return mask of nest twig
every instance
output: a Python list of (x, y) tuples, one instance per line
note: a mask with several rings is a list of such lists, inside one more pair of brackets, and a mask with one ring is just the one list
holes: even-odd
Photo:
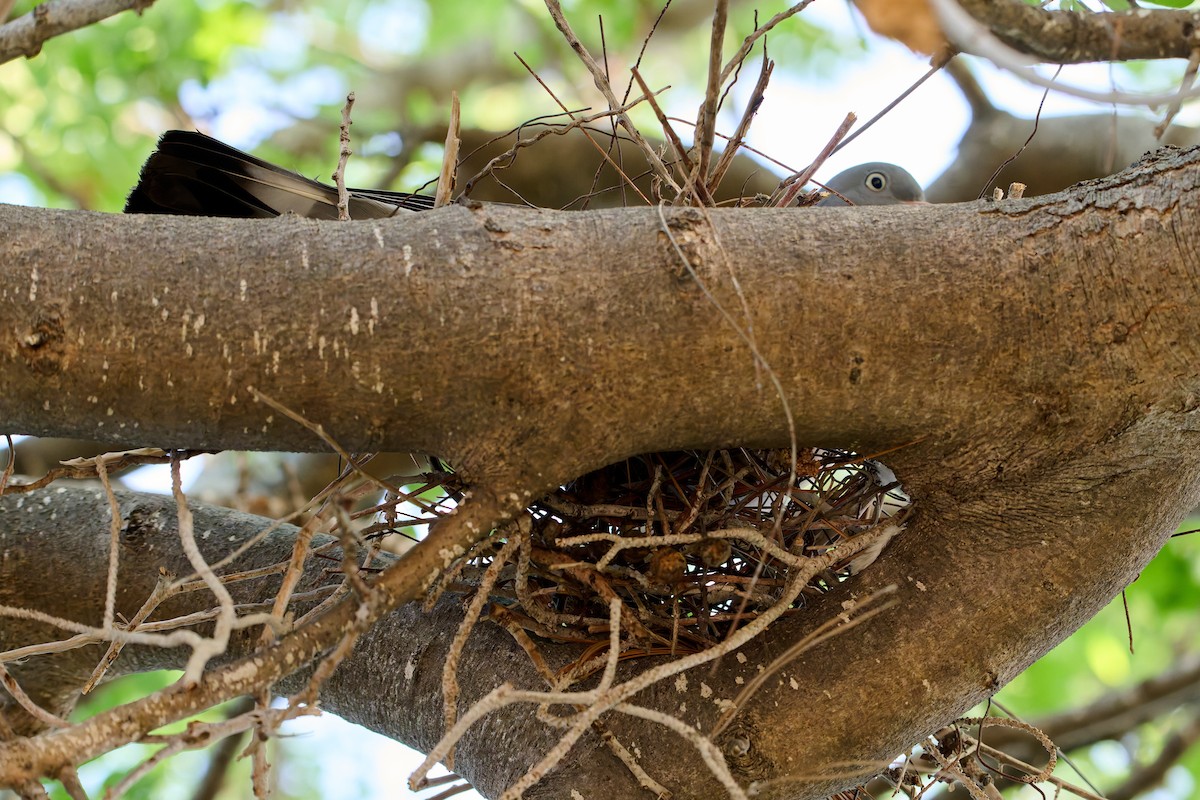
[[(794, 466), (788, 451), (742, 449), (656, 453), (631, 458), (585, 475), (534, 502), (527, 511), (531, 522), (530, 540), (490, 590), (491, 600), (505, 609), (506, 624), (518, 619), (525, 629), (545, 638), (602, 643), (607, 639), (610, 600), (619, 598), (627, 612), (623, 625), (630, 643), (642, 648), (702, 649), (720, 641), (778, 600), (790, 569), (885, 520), (905, 512), (909, 500), (890, 472), (875, 462), (842, 450), (802, 449)], [(495, 548), (488, 545), (466, 554), (440, 584), (470, 590), (494, 557)], [(828, 591), (864, 565), (860, 559), (848, 559), (819, 574), (805, 589), (800, 599)], [(453, 503), (425, 500), (411, 518), (426, 523)], [(427, 495), (438, 483), (427, 475), (420, 491)], [(449, 484), (454, 476), (444, 472), (441, 477)]]

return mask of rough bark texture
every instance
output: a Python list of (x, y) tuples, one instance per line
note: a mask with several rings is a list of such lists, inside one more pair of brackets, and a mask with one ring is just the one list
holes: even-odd
[[(19, 209), (0, 209), (0, 416), (13, 432), (96, 438), (132, 445), (295, 449), (319, 447), (315, 436), (248, 399), (251, 384), (325, 425), (346, 447), (431, 451), (462, 467), (487, 498), (536, 491), (634, 452), (734, 444), (784, 446), (788, 428), (767, 374), (775, 375), (795, 416), (800, 443), (875, 450), (907, 443), (889, 462), (915, 497), (920, 515), (874, 567), (746, 648), (747, 661), (656, 687), (637, 698), (707, 728), (744, 678), (855, 595), (895, 583), (901, 605), (789, 665), (738, 717), (731, 735), (750, 742), (748, 754), (725, 756), (764, 797), (817, 797), (854, 780), (845, 764), (884, 760), (990, 693), (1081, 624), (1135, 576), (1197, 496), (1200, 320), (1195, 314), (1200, 151), (1169, 152), (1113, 178), (1036, 200), (926, 208), (756, 211), (632, 210), (571, 215), (486, 207), (446, 209), (382, 223), (343, 224), (123, 218)], [(414, 611), (401, 611), (357, 654), (385, 668), (337, 675), (325, 695), (329, 707), (423, 746), (439, 733), (431, 672), (445, 642), (416, 637)], [(474, 782), (494, 795), (554, 738), (522, 707), (496, 716), (460, 757)], [(677, 797), (713, 797), (718, 790), (687, 746), (649, 724), (609, 717), (610, 725)], [(570, 762), (529, 796), (636, 797), (630, 778), (595, 741), (583, 741)], [(469, 657), (481, 691), (502, 678), (539, 686), (503, 635), (482, 629)], [(708, 290), (753, 337), (771, 372), (754, 363), (743, 341), (681, 264), (668, 230)], [(0, 771), (39, 755), (19, 741), (0, 745)], [(3, 576), (3, 586), (44, 574), (28, 564)]]
[(1051, 63), (1065, 64), (1145, 59), (1188, 58), (1197, 44), (1196, 35), (1200, 17), (1196, 12), (1156, 9), (1137, 9), (1126, 12), (1086, 13), (1047, 10), (1015, 0), (959, 0), (961, 6), (1004, 42), (1019, 51)]

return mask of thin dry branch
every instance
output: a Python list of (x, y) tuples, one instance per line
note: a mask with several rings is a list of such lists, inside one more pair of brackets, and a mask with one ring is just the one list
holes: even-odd
[(349, 221), (349, 194), (345, 181), (345, 170), (352, 151), (350, 147), (350, 140), (351, 112), (356, 98), (354, 91), (346, 95), (346, 100), (342, 110), (342, 117), (339, 129), (339, 156), (337, 166), (333, 174), (338, 196), (337, 208), (339, 221)]
[[(677, 166), (683, 167), (685, 182), (688, 174), (694, 174), (695, 168), (686, 148), (678, 136), (666, 115), (655, 98), (638, 69), (634, 67), (631, 72), (656, 116), (668, 141), (671, 145), (678, 159)], [(696, 189), (700, 196), (701, 204), (712, 206), (714, 202), (705, 184), (695, 184)], [(665, 91), (669, 86), (659, 91)]]
[(678, 195), (681, 191), (655, 149), (644, 137), (630, 119), (624, 110), (625, 104), (618, 101), (606, 76), (603, 68), (593, 57), (575, 33), (566, 19), (558, 0), (545, 0), (546, 5), (557, 27), (577, 56), (589, 71), (596, 86), (607, 100), (611, 112), (615, 112), (617, 120), (643, 152), (648, 163), (656, 175)]
[(22, 708), (34, 718), (51, 728), (63, 728), (69, 726), (70, 722), (44, 709), (35, 703), (21, 687), (14, 677), (5, 669), (2, 662), (0, 662), (0, 684), (17, 703)]
[[(203, 674), (189, 692), (165, 691), (93, 717), (70, 728), (56, 732), (52, 739), (38, 736), (6, 742), (0, 749), (0, 783), (20, 786), (42, 775), (53, 775), (66, 766), (84, 762), (119, 745), (144, 737), (147, 732), (194, 714), (226, 699), (257, 692), (346, 639), (346, 632), (370, 625), (406, 602), (419, 598), (433, 576), (446, 567), (453, 553), (462, 552), (482, 534), (520, 511), (523, 492), (510, 480), (503, 504), (494, 493), (478, 490), (466, 496), (454, 515), (444, 518), (405, 558), (377, 575), (371, 597), (366, 603), (342, 602), (305, 627), (302, 635), (291, 634), (249, 658)], [(90, 627), (24, 609), (0, 607), (0, 611), (91, 633)], [(199, 638), (192, 631), (178, 631), (179, 645)], [(143, 640), (140, 634), (115, 631), (112, 635), (131, 641)]]
[[(637, 187), (633, 179), (625, 173), (624, 168), (613, 159), (608, 149), (601, 146), (592, 136), (590, 131), (581, 125), (579, 129), (584, 136), (603, 158), (617, 173), (623, 180), (623, 185), (633, 188), (639, 195), (644, 203), (649, 204), (649, 200)], [(518, 54), (514, 54), (530, 74), (572, 121), (576, 122), (575, 114), (569, 110), (535, 70)], [(610, 111), (603, 114), (612, 120), (614, 114)]]
[(719, 81), (722, 85), (728, 80), (749, 54), (756, 42), (785, 20), (807, 8), (815, 0), (803, 0), (777, 14), (745, 38), (737, 51), (726, 64), (720, 75)]
[[(423, 777), (434, 764), (443, 759), (458, 740), (478, 721), (499, 708), (518, 702), (584, 704), (588, 709), (573, 716), (570, 726), (555, 745), (516, 782), (500, 796), (506, 799), (518, 797), (555, 767), (590, 726), (609, 710), (621, 711), (620, 706), (650, 686), (727, 655), (759, 635), (788, 610), (804, 588), (815, 575), (843, 558), (857, 554), (870, 546), (890, 526), (882, 525), (877, 529), (841, 543), (830, 551), (812, 558), (789, 574), (788, 586), (774, 605), (720, 642), (708, 648), (650, 668), (621, 683), (614, 685), (616, 662), (619, 651), (616, 640), (620, 624), (619, 601), (610, 602), (610, 644), (603, 678), (595, 689), (575, 692), (556, 691), (546, 692), (519, 691), (506, 683), (494, 690), (469, 709), (443, 737), (410, 778), (409, 785), (414, 790), (422, 786)], [(724, 758), (718, 753), (715, 758), (723, 766)]]
[(690, 179), (690, 184), (697, 186), (708, 186), (710, 161), (713, 147), (717, 112), (721, 94), (721, 63), (726, 26), (728, 18), (728, 0), (716, 0), (711, 30), (708, 75), (704, 98), (697, 116), (696, 137), (697, 162), (696, 167)]
[(708, 188), (709, 193), (715, 193), (742, 145), (752, 122), (765, 97), (765, 91), (774, 68), (774, 62), (764, 55), (758, 79), (734, 134), (728, 138), (727, 145), (709, 179)]
[(855, 114), (849, 113), (837, 129), (834, 134), (809, 166), (785, 180), (780, 186), (789, 185), (774, 204), (778, 207), (784, 207), (788, 206), (811, 177), (831, 154), (836, 146), (845, 136), (857, 118)]

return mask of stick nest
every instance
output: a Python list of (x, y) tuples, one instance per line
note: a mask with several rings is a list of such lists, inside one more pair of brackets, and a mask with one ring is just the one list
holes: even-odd
[[(794, 462), (790, 450), (730, 450), (655, 453), (631, 458), (586, 475), (533, 503), (521, 523), (482, 543), (450, 571), (439, 587), (472, 590), (502, 542), (512, 535), (524, 535), (519, 551), (490, 586), (492, 619), (555, 640), (607, 643), (610, 599), (622, 600), (624, 634), (647, 652), (699, 650), (716, 643), (779, 600), (790, 569), (889, 518), (905, 513), (910, 501), (886, 466), (846, 451), (802, 448)], [(798, 599), (826, 592), (865, 564), (852, 556), (817, 575)], [(448, 499), (453, 500), (452, 476), (447, 476)], [(445, 513), (448, 504), (438, 504), (437, 513)]]

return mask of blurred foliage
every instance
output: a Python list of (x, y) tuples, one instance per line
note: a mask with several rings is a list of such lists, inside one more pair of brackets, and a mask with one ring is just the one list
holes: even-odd
[[(1200, 531), (1174, 537), (1126, 590), (1128, 621), (1121, 596), (1080, 629), (1009, 684), (996, 697), (1025, 721), (1084, 705), (1108, 693), (1128, 687), (1166, 671), (1185, 653), (1197, 653), (1200, 645)], [(1129, 732), (1120, 742), (1106, 742), (1071, 756), (1084, 773), (1104, 790), (1122, 781), (1131, 762), (1144, 764), (1157, 756), (1165, 736), (1183, 722), (1184, 711), (1179, 711)], [(1184, 785), (1184, 793), (1169, 793), (1162, 797), (1200, 797), (1200, 748), (1193, 747), (1177, 768), (1176, 783)], [(1200, 529), (1200, 517), (1194, 517), (1181, 524), (1180, 532)], [(1070, 768), (1063, 764), (1058, 773), (1071, 781)], [(1023, 797), (1037, 797), (1029, 789)], [(1130, 630), (1134, 639), (1130, 653)]]

